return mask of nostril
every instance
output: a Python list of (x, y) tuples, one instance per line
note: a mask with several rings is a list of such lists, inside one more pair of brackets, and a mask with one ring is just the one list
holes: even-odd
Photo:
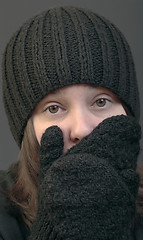
[(80, 142), (81, 139), (79, 137), (75, 137), (77, 138), (74, 138), (74, 142), (76, 143)]

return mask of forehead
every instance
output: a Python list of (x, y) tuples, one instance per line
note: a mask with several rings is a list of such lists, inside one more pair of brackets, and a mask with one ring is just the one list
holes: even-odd
[(65, 87), (61, 88), (58, 89), (48, 94), (40, 101), (38, 105), (41, 103), (43, 103), (55, 97), (59, 97), (68, 98), (72, 94), (76, 93), (76, 94), (84, 96), (84, 94), (86, 94), (90, 96), (92, 93), (97, 95), (100, 94), (107, 94), (119, 100), (117, 96), (112, 92), (109, 89), (105, 88), (99, 86), (97, 87), (93, 85), (87, 84), (72, 84), (74, 85), (69, 85)]
[(90, 91), (91, 89), (91, 91), (93, 90), (97, 92), (100, 91), (106, 92), (111, 94), (115, 95), (114, 93), (107, 88), (105, 88), (101, 86), (97, 86), (89, 84), (71, 84), (73, 85), (69, 85), (62, 88), (58, 88), (58, 89), (52, 92), (47, 95), (46, 96), (46, 97), (51, 95), (62, 94), (63, 92), (70, 91), (70, 90), (75, 91), (77, 89), (79, 90), (86, 89)]

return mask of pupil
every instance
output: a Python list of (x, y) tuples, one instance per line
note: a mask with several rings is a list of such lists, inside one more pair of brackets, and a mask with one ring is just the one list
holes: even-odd
[(97, 99), (97, 104), (99, 107), (103, 107), (105, 104), (105, 99), (99, 99), (98, 101)]
[(52, 113), (56, 113), (58, 111), (58, 107), (56, 106), (51, 106), (50, 108), (49, 106), (49, 111)]

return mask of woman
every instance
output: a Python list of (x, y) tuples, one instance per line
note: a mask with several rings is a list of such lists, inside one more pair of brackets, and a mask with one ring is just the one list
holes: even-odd
[(15, 33), (8, 44), (4, 54), (3, 65), (3, 95), (5, 107), (12, 133), (20, 149), (18, 161), (12, 165), (8, 172), (1, 173), (1, 183), (2, 189), (0, 223), (1, 239), (119, 239), (142, 239), (143, 235), (142, 225), (143, 203), (142, 182), (139, 178), (142, 174), (140, 166), (137, 174), (137, 158), (140, 149), (139, 144), (141, 133), (139, 122), (139, 96), (134, 65), (129, 46), (121, 32), (111, 23), (104, 18), (88, 10), (72, 7), (59, 7), (43, 12), (29, 20)]

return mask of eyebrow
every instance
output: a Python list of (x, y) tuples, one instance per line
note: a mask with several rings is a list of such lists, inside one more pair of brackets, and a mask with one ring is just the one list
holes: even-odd
[(82, 85), (83, 87), (84, 85), (90, 89), (98, 88), (98, 86), (96, 86), (88, 84), (74, 84), (72, 85), (68, 85), (62, 88), (57, 89), (54, 91), (48, 94), (58, 94), (56, 93), (60, 94), (63, 93), (64, 89), (68, 88), (69, 87), (73, 87), (77, 85), (78, 86)]
[(63, 90), (61, 88), (59, 89), (58, 89), (48, 94), (46, 97), (48, 97), (56, 95), (62, 95), (63, 94)]

